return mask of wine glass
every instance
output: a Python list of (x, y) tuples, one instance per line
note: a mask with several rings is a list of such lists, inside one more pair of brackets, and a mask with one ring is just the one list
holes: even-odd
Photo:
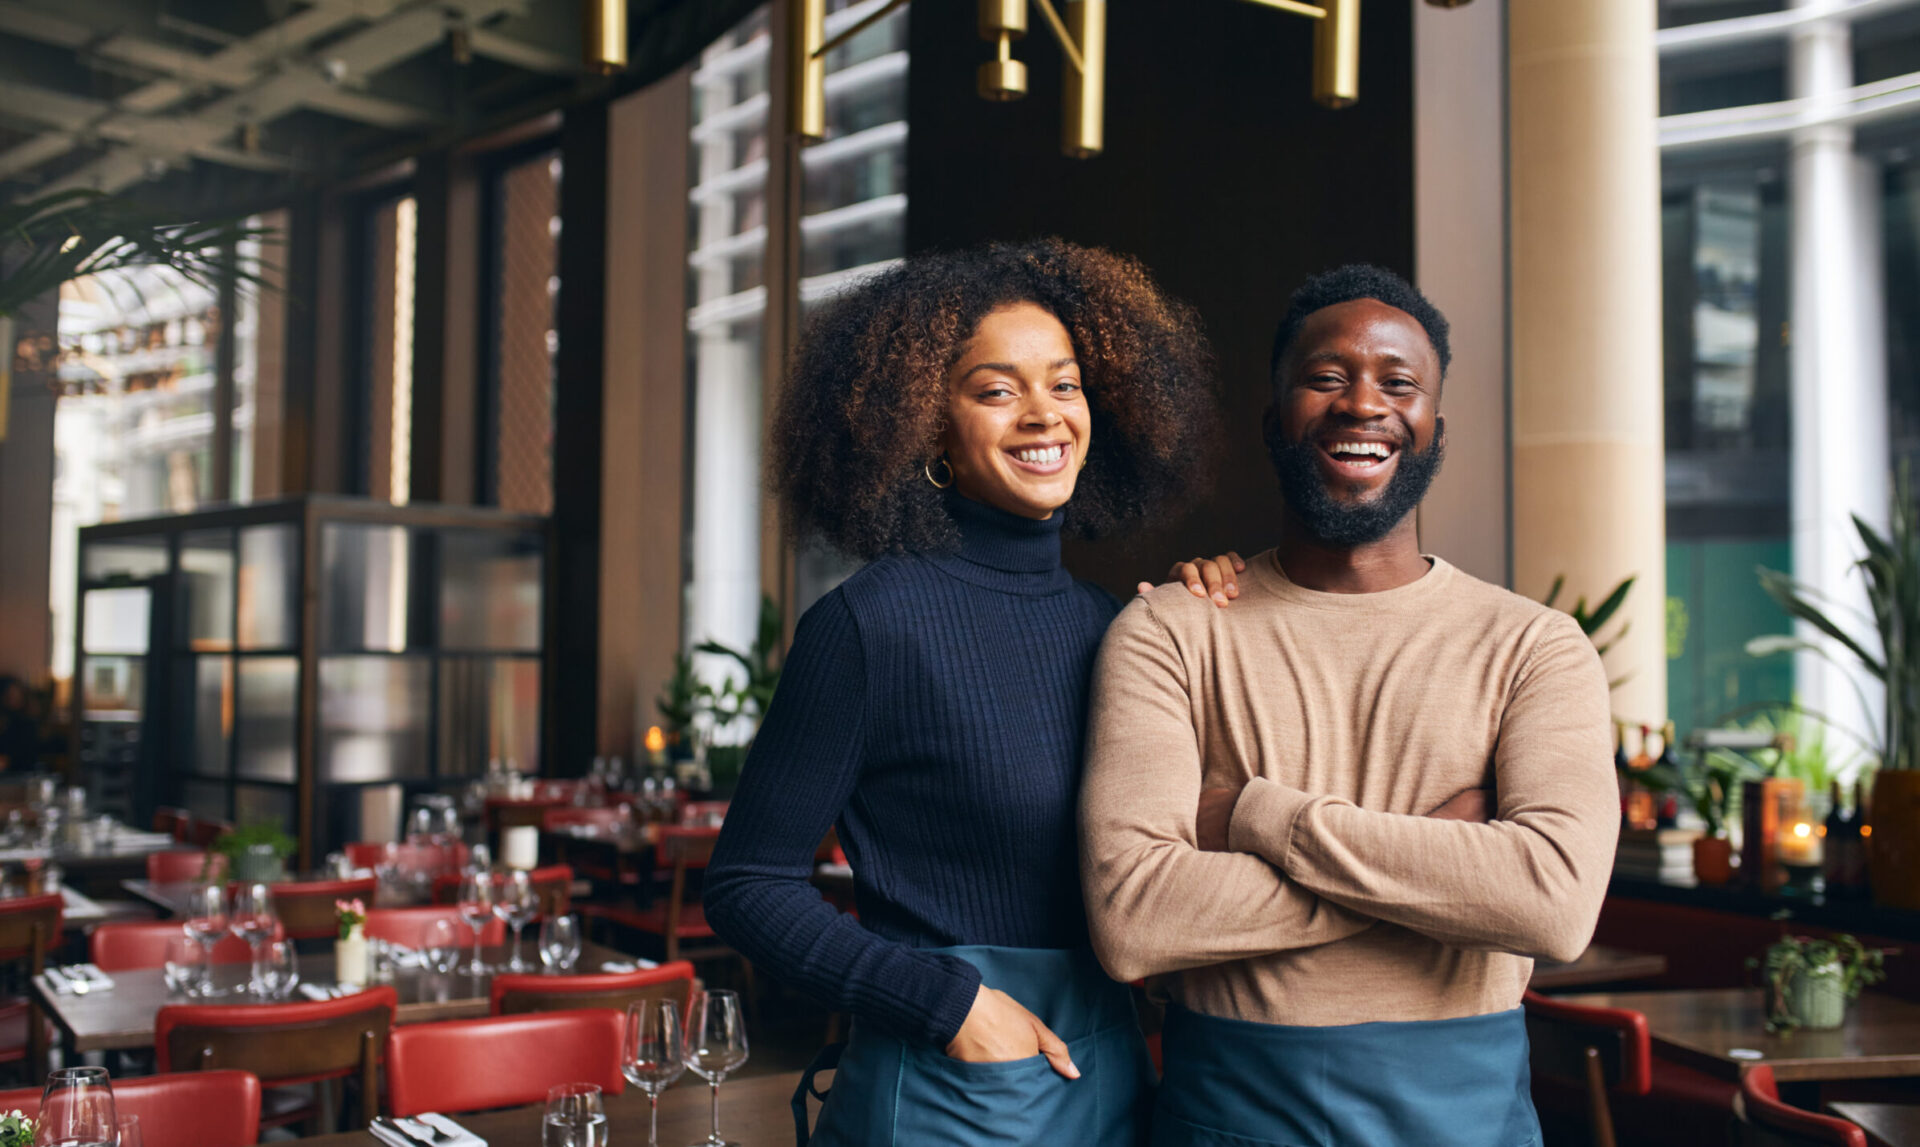
[(229, 921), (224, 888), (219, 883), (195, 886), (189, 897), (185, 930), (201, 947), (205, 954), (199, 995), (203, 998), (212, 998), (226, 994), (223, 990), (215, 988), (211, 978), (212, 956), (215, 945), (227, 934)]
[(434, 831), (434, 814), (432, 809), (421, 805), (413, 811), (407, 842), (411, 844), (425, 844), (432, 843), (431, 839)]
[(512, 954), (505, 968), (511, 972), (526, 972), (532, 967), (520, 957), (520, 944), (522, 928), (537, 914), (538, 905), (528, 872), (522, 870), (513, 870), (505, 875), (498, 887), (492, 909), (493, 913), (513, 930)]
[(686, 1066), (710, 1083), (711, 1132), (694, 1147), (739, 1147), (720, 1136), (718, 1128), (718, 1088), (728, 1073), (747, 1061), (748, 1041), (738, 993), (730, 990), (708, 990), (694, 996), (686, 1041)]
[(473, 956), (470, 964), (461, 970), (474, 975), (486, 975), (490, 970), (482, 958), (481, 936), (483, 928), (492, 915), (493, 891), (491, 875), (485, 872), (469, 872), (461, 877), (456, 905), (459, 915), (473, 932)]
[(252, 883), (240, 887), (236, 892), (229, 924), (232, 934), (246, 942), (251, 950), (252, 960), (250, 974), (249, 991), (258, 996), (266, 997), (262, 977), (262, 947), (277, 931), (278, 922), (273, 906), (269, 885), (262, 883)]
[(144, 1147), (140, 1121), (137, 1115), (128, 1114), (118, 1116), (117, 1124), (118, 1138), (117, 1147)]
[(427, 925), (423, 934), (422, 955), (428, 968), (436, 973), (445, 974), (453, 970), (459, 958), (459, 942), (455, 926), (451, 920), (443, 918), (434, 920)]
[(543, 1125), (542, 1147), (606, 1147), (608, 1139), (608, 1123), (603, 1107), (601, 1089), (598, 1085), (587, 1083), (570, 1083), (552, 1086), (549, 1090)]
[(68, 1147), (115, 1147), (118, 1120), (108, 1071), (102, 1067), (74, 1067), (54, 1071), (48, 1076), (43, 1092), (39, 1114), (37, 1142)]
[(671, 997), (635, 1001), (627, 1009), (625, 1035), (622, 1047), (621, 1070), (627, 1081), (648, 1094), (650, 1109), (649, 1147), (658, 1147), (657, 1128), (657, 1110), (659, 1095), (681, 1075), (685, 1067), (685, 1040), (677, 1003)]
[(582, 941), (578, 919), (571, 915), (553, 915), (543, 921), (538, 938), (541, 961), (550, 972), (572, 971), (581, 953)]
[(268, 999), (285, 999), (291, 996), (300, 981), (295, 943), (291, 940), (273, 940), (265, 946), (260, 962), (261, 972), (261, 995)]
[(450, 844), (460, 842), (464, 836), (464, 827), (461, 815), (458, 809), (450, 805), (440, 810), (441, 830), (445, 843)]
[(206, 955), (196, 940), (183, 930), (179, 935), (168, 937), (163, 950), (163, 979), (170, 993), (176, 992), (191, 996), (196, 994), (201, 982)]

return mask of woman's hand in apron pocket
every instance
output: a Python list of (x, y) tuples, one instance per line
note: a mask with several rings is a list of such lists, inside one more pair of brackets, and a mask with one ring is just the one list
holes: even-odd
[(982, 984), (961, 1029), (946, 1049), (946, 1055), (955, 1060), (974, 1063), (1006, 1062), (1043, 1056), (1061, 1077), (1078, 1080), (1081, 1073), (1074, 1064), (1066, 1044), (1031, 1011), (1007, 994)]

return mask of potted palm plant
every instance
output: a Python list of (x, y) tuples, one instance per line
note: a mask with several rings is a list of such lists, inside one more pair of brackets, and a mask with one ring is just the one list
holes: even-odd
[[(1885, 690), (1885, 717), (1872, 746), (1879, 760), (1870, 806), (1872, 833), (1868, 840), (1868, 865), (1875, 898), (1885, 905), (1920, 910), (1920, 507), (1916, 507), (1910, 471), (1904, 464), (1896, 476), (1889, 531), (1885, 536), (1857, 516), (1852, 520), (1866, 555), (1856, 563), (1865, 578), (1874, 627), (1871, 638), (1852, 633), (1819, 604), (1816, 592), (1778, 571), (1760, 569), (1760, 586), (1791, 616), (1808, 624), (1866, 670)], [(1747, 647), (1758, 654), (1809, 647), (1828, 657), (1837, 655), (1825, 645), (1778, 637), (1757, 639)]]
[(5, 439), (7, 403), (15, 341), (12, 322), (19, 309), (76, 277), (137, 266), (165, 265), (198, 284), (212, 287), (224, 273), (257, 286), (263, 282), (257, 274), (231, 264), (230, 251), (238, 241), (266, 239), (272, 232), (237, 219), (189, 223), (126, 198), (86, 189), (68, 189), (0, 205), (0, 439)]

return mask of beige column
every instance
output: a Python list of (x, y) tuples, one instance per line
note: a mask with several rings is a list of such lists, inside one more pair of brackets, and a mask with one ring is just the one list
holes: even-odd
[(1625, 575), (1638, 578), (1624, 612), (1632, 629), (1606, 658), (1610, 676), (1628, 678), (1614, 693), (1615, 713), (1632, 722), (1663, 720), (1666, 710), (1664, 515), (1656, 25), (1655, 0), (1510, 0), (1508, 22), (1511, 240), (1513, 562), (1515, 590), (1537, 599), (1564, 573), (1568, 592), (1594, 602)]

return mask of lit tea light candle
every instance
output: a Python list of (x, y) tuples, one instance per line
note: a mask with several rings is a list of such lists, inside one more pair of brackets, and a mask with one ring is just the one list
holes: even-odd
[(1794, 823), (1779, 838), (1778, 853), (1781, 862), (1789, 864), (1817, 864), (1820, 859), (1820, 846), (1812, 825), (1803, 821)]
[(667, 763), (666, 738), (661, 728), (657, 725), (649, 727), (644, 742), (650, 765), (656, 768), (664, 767)]

